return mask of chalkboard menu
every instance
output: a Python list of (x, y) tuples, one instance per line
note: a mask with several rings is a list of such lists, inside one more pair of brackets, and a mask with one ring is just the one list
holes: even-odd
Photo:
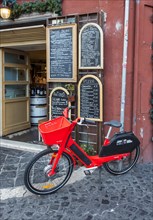
[(68, 94), (69, 94), (67, 90), (63, 88), (59, 87), (55, 89), (51, 92), (50, 97), (50, 119), (53, 118), (55, 118), (62, 115), (63, 110), (67, 107), (68, 107), (69, 103), (68, 102)]
[(79, 68), (81, 69), (85, 69), (89, 68), (94, 69), (99, 69), (103, 68), (103, 34), (102, 30), (100, 26), (94, 23), (89, 23), (85, 25), (84, 25), (79, 34), (79, 46), (80, 44), (79, 51)]
[(82, 78), (79, 83), (79, 99), (78, 101), (79, 105), (78, 107), (79, 117), (83, 117), (95, 120), (96, 121), (102, 121), (102, 85), (100, 81), (97, 77), (90, 75), (89, 75)]
[[(54, 81), (76, 81), (76, 35), (76, 25), (66, 25), (68, 26), (53, 27), (49, 28), (48, 31), (49, 37), (48, 41), (49, 47), (48, 58), (49, 70), (48, 68), (49, 77), (48, 75), (49, 80)], [(75, 40), (75, 45), (74, 43)]]

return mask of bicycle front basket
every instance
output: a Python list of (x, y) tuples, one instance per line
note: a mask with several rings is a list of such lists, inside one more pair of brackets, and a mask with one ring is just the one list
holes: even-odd
[(61, 117), (56, 118), (43, 123), (39, 125), (39, 130), (41, 134), (43, 140), (46, 145), (49, 145), (58, 144), (62, 142), (65, 136), (68, 131), (71, 124), (65, 117), (61, 116)]

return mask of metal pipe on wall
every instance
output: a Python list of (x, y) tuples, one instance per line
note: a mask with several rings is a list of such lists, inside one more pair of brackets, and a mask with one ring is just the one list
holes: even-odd
[(129, 0), (125, 0), (125, 7), (124, 24), (124, 37), (123, 54), (122, 71), (122, 83), (121, 98), (121, 102), (120, 117), (120, 121), (122, 124), (122, 128), (121, 126), (120, 131), (123, 131), (124, 129), (125, 112), (125, 105), (126, 89), (126, 80), (127, 64), (127, 59), (128, 43), (128, 32), (129, 16), (129, 2), (130, 4)]

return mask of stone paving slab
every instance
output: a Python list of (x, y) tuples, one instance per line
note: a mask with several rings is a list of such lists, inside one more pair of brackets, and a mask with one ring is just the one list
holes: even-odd
[(84, 175), (82, 167), (74, 171), (73, 175), (67, 185), (66, 185), (56, 193), (45, 196), (36, 196), (27, 191), (23, 183), (23, 177), (25, 166), (35, 153), (10, 149), (8, 149), (1, 147), (0, 152), (1, 159), (0, 160), (0, 182), (1, 194), (0, 217), (3, 220), (153, 220), (153, 164), (137, 164), (133, 170), (122, 176), (114, 176), (108, 173), (103, 168), (101, 178), (100, 180), (98, 170), (95, 170), (93, 174), (89, 176)]

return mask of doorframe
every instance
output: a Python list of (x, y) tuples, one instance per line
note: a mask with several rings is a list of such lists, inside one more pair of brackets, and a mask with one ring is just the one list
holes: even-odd
[[(30, 83), (29, 72), (30, 69), (29, 62), (28, 54), (27, 53), (23, 51), (19, 51), (14, 49), (3, 48), (1, 51), (1, 72), (2, 72), (0, 81), (1, 85), (1, 95), (2, 99), (1, 106), (1, 113), (2, 117), (1, 124), (1, 131), (0, 135), (2, 136), (11, 133), (26, 129), (30, 128), (31, 124), (30, 123), (30, 102), (29, 87)], [(4, 55), (5, 52), (9, 52), (14, 54), (18, 54), (25, 55), (27, 60), (26, 64), (10, 64), (11, 67), (25, 67), (26, 69), (26, 80), (22, 81), (12, 81), (5, 83), (4, 78), (4, 70), (5, 66)], [(6, 117), (6, 104), (11, 103), (15, 102), (13, 103), (20, 102), (26, 102), (26, 110), (27, 112), (26, 117), (26, 121), (24, 121), (20, 123), (15, 124), (11, 126), (6, 127), (6, 121), (5, 123)], [(9, 100), (5, 99), (5, 85), (26, 85), (26, 96), (22, 98), (14, 98)]]

